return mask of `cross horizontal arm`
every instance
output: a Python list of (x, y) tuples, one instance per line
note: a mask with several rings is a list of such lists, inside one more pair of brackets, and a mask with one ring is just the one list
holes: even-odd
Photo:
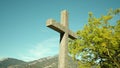
[(66, 28), (59, 23), (56, 23), (56, 21), (52, 19), (48, 19), (46, 25), (46, 26), (51, 28), (60, 33), (64, 33), (66, 31), (64, 29)]
[[(59, 23), (56, 23), (56, 21), (52, 19), (48, 19), (50, 20), (47, 20), (46, 26), (51, 28), (60, 33), (64, 33), (67, 28), (66, 28)], [(77, 37), (77, 35), (75, 33), (68, 29), (69, 38), (74, 39), (78, 38)]]
[(70, 30), (69, 30), (68, 34), (69, 32), (69, 38), (73, 39), (77, 39), (77, 34), (76, 34)]

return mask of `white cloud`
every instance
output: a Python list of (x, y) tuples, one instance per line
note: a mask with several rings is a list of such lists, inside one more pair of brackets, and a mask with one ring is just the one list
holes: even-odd
[(59, 38), (52, 38), (48, 39), (36, 44), (35, 46), (34, 44), (35, 47), (29, 50), (28, 53), (29, 54), (23, 55), (19, 55), (22, 57), (20, 58), (26, 61), (30, 61), (42, 58), (42, 57), (53, 56), (57, 54), (58, 54), (59, 49), (58, 51), (59, 45)]

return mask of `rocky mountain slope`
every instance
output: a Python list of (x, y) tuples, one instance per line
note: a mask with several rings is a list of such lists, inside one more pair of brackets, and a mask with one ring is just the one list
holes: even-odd
[(1, 60), (0, 61), (0, 68), (8, 68), (10, 66), (15, 65), (23, 64), (27, 63), (21, 60), (10, 58), (6, 58)]
[[(58, 56), (54, 56), (52, 57), (47, 57), (36, 60), (29, 62), (25, 62), (20, 60), (14, 59), (9, 59), (6, 61), (2, 61), (0, 62), (1, 66), (0, 64), (1, 67), (0, 68), (58, 68)], [(75, 66), (77, 66), (70, 57), (69, 59), (69, 63), (68, 61), (69, 67), (70, 68), (78, 68)], [(1, 63), (2, 63), (2, 64), (1, 65)]]

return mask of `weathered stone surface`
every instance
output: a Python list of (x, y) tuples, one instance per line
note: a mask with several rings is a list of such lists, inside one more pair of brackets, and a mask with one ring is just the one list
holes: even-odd
[(51, 28), (56, 31), (60, 33), (64, 33), (66, 28), (68, 30), (69, 38), (74, 39), (78, 38), (77, 37), (77, 35), (73, 32), (65, 27), (61, 24), (52, 19), (48, 19), (46, 25), (46, 26)]
[(61, 12), (61, 23), (57, 23), (55, 20), (51, 19), (47, 20), (47, 21), (46, 25), (56, 31), (60, 33), (60, 48), (59, 55), (58, 68), (68, 68), (68, 38), (75, 39), (77, 38), (77, 35), (70, 30), (68, 28), (68, 12), (65, 10)]
[(46, 26), (51, 28), (60, 33), (64, 33), (66, 31), (63, 29), (67, 29), (59, 23), (58, 24), (55, 20), (51, 19), (48, 19), (50, 20), (47, 20)]

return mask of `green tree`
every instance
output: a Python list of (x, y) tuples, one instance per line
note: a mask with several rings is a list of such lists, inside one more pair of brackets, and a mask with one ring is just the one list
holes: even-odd
[(86, 24), (82, 30), (77, 31), (78, 39), (74, 40), (70, 40), (68, 49), (70, 54), (77, 63), (78, 61), (79, 68), (89, 68), (93, 67), (100, 68), (119, 68), (120, 66), (120, 19), (118, 20), (117, 20), (115, 25), (111, 25), (109, 20), (110, 20), (116, 16), (118, 16), (120, 18), (119, 13), (120, 15), (120, 8), (119, 8), (115, 10), (110, 9), (108, 13), (108, 14), (105, 15), (100, 17), (101, 18), (96, 18), (91, 11), (89, 14), (88, 23)]

